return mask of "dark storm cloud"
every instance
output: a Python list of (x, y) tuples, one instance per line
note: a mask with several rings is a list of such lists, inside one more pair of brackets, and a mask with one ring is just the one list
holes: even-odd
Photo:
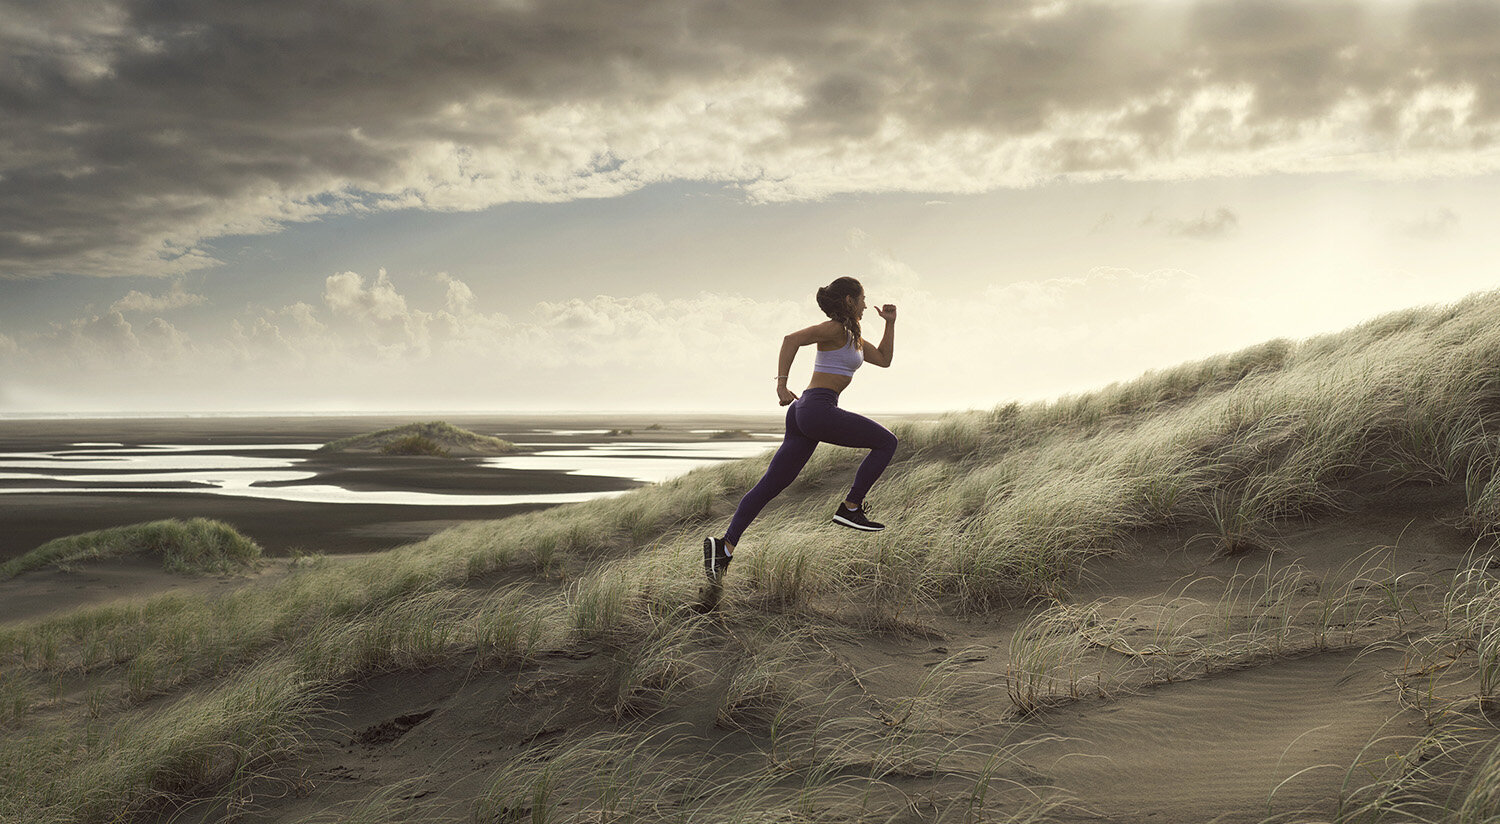
[[(179, 273), (213, 263), (199, 241), (230, 233), (258, 233), (332, 212), (388, 208), (471, 209), (498, 202), (607, 196), (671, 177), (739, 182), (754, 197), (775, 198), (885, 189), (968, 191), (1035, 182), (1059, 174), (1214, 174), (1226, 160), (1310, 141), (1310, 153), (1329, 150), (1315, 135), (1354, 100), (1362, 149), (1445, 148), (1469, 153), (1488, 144), (1500, 109), (1500, 15), (1492, 3), (1433, 1), (1418, 4), (1233, 0), (1191, 3), (1032, 2), (727, 2), (723, 0), (453, 0), (446, 2), (227, 0), (89, 2), (0, 0), (0, 277)], [(1432, 88), (1472, 94), (1472, 107), (1419, 103)], [(1250, 172), (1296, 166), (1285, 159), (1251, 163)]]

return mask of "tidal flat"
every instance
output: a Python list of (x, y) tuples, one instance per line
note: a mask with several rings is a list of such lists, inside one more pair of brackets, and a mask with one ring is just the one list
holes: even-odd
[[(156, 519), (204, 517), (228, 522), (260, 543), (271, 556), (297, 552), (345, 553), (378, 551), (423, 538), (459, 522), (494, 518), (614, 494), (679, 475), (703, 464), (756, 455), (779, 442), (781, 415), (505, 415), (448, 417), (457, 426), (505, 438), (520, 447), (516, 454), (497, 458), (447, 458), (316, 451), (330, 441), (415, 420), (413, 416), (182, 417), (0, 420), (0, 563), (23, 554), (48, 540), (72, 534)], [(743, 431), (733, 439), (711, 438), (712, 433)]]

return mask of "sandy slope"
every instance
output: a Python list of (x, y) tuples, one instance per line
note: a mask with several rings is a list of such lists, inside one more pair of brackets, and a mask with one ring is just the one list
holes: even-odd
[[(1422, 718), (1397, 702), (1390, 675), (1402, 667), (1401, 654), (1352, 648), (1255, 656), (1226, 668), (1160, 684), (1142, 683), (1138, 660), (1098, 647), (1094, 680), (1037, 713), (1019, 718), (1004, 692), (1016, 631), (1043, 607), (1033, 604), (968, 617), (940, 607), (910, 617), (903, 631), (872, 631), (859, 622), (856, 605), (832, 601), (809, 605), (780, 617), (808, 632), (818, 651), (809, 662), (838, 709), (860, 724), (881, 725), (946, 660), (960, 686), (943, 709), (947, 735), (970, 744), (1013, 743), (1015, 759), (998, 772), (1013, 792), (988, 813), (998, 820), (1027, 793), (1057, 802), (1047, 820), (1144, 822), (1260, 821), (1273, 814), (1327, 815), (1350, 780), (1345, 768), (1360, 759), (1399, 753), (1423, 730)], [(408, 820), (468, 820), (470, 806), (500, 767), (525, 750), (555, 745), (599, 731), (669, 732), (683, 736), (673, 751), (695, 758), (732, 760), (767, 751), (765, 729), (734, 729), (714, 714), (723, 686), (708, 674), (666, 705), (632, 718), (614, 719), (607, 700), (617, 650), (596, 642), (552, 654), (519, 669), (453, 667), (376, 675), (344, 691), (327, 717), (316, 751), (243, 788), (232, 803), (221, 799), (175, 810), (178, 821), (294, 821), (340, 809), (384, 788), (411, 805)], [(1070, 596), (1075, 605), (1097, 605), (1101, 616), (1178, 599), (1186, 591), (1212, 601), (1215, 587), (1250, 568), (1284, 569), (1297, 562), (1329, 588), (1357, 574), (1360, 558), (1387, 547), (1392, 571), (1437, 583), (1457, 566), (1471, 541), (1444, 522), (1463, 508), (1462, 489), (1418, 487), (1351, 497), (1349, 513), (1286, 529), (1269, 553), (1219, 559), (1189, 534), (1152, 533), (1118, 555), (1093, 562)], [(694, 628), (696, 641), (709, 673), (733, 663), (721, 657), (748, 622), (772, 609), (734, 586), (733, 576), (719, 610)], [(957, 779), (939, 773), (892, 774), (883, 785), (881, 820), (928, 820), (941, 812), (926, 802)], [(834, 807), (814, 815), (834, 821), (860, 811)]]

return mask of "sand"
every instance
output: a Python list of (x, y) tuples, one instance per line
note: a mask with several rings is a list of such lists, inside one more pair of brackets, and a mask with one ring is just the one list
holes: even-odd
[[(1399, 753), (1426, 729), (1420, 714), (1400, 708), (1389, 675), (1401, 668), (1400, 654), (1336, 649), (1292, 656), (1272, 656), (1203, 676), (1065, 701), (1007, 727), (1004, 743), (1018, 744), (1019, 760), (1001, 770), (998, 779), (1058, 805), (1045, 820), (1169, 823), (1259, 822), (1274, 814), (1309, 821), (1329, 814), (1348, 781), (1347, 766), (1363, 756)], [(341, 694), (317, 752), (245, 789), (244, 821), (295, 821), (395, 786), (422, 816), (453, 815), (459, 820), (499, 767), (525, 747), (619, 727), (603, 704), (611, 665), (609, 648), (586, 645), (523, 667), (491, 670), (457, 667), (374, 675)], [(1073, 594), (1075, 601), (1173, 599), (1187, 582), (1228, 578), (1251, 567), (1301, 565), (1333, 584), (1354, 574), (1349, 562), (1393, 546), (1395, 571), (1439, 578), (1456, 567), (1471, 541), (1444, 522), (1462, 510), (1463, 492), (1456, 487), (1412, 488), (1353, 499), (1350, 513), (1290, 528), (1276, 539), (1274, 552), (1227, 559), (1185, 533), (1155, 532), (1141, 535), (1132, 551), (1091, 563)], [(833, 622), (820, 662), (832, 679), (858, 684), (855, 716), (887, 717), (945, 660), (954, 665), (972, 688), (955, 711), (973, 726), (967, 743), (999, 743), (1001, 722), (1016, 722), (1001, 690), (1011, 641), (1036, 606), (1022, 605), (981, 616), (962, 617), (938, 606), (912, 618), (904, 631), (873, 631), (838, 619), (851, 605), (829, 603), (823, 615)], [(764, 744), (723, 725), (706, 705), (675, 707), (629, 724), (683, 734), (705, 753), (746, 756)], [(926, 821), (918, 802), (942, 777), (895, 777), (888, 783), (912, 799), (914, 813), (893, 820)], [(182, 821), (214, 821), (227, 812), (223, 801), (178, 809)], [(739, 631), (727, 617), (704, 631), (729, 636)], [(856, 810), (823, 810), (829, 820), (857, 819)]]

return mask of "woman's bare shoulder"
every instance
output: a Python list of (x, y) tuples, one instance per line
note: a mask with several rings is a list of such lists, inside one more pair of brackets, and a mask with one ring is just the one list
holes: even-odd
[(847, 337), (841, 324), (836, 321), (828, 320), (791, 333), (787, 338), (800, 346), (816, 343), (821, 344), (830, 344), (842, 341)]

